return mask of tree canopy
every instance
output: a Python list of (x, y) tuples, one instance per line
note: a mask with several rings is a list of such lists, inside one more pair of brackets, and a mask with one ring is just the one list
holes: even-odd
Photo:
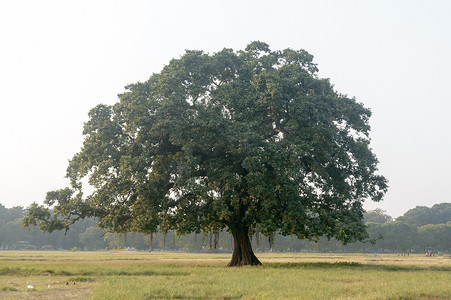
[(376, 209), (368, 211), (364, 213), (364, 222), (366, 223), (370, 222), (375, 223), (384, 223), (393, 221), (393, 218), (385, 213), (387, 212), (379, 208), (376, 208)]
[(442, 203), (433, 205), (431, 208), (424, 206), (418, 206), (414, 208), (408, 210), (404, 215), (397, 218), (398, 221), (403, 221), (412, 225), (418, 226), (422, 226), (430, 224), (440, 224), (445, 223), (451, 220), (451, 203)]
[[(80, 218), (96, 216), (100, 227), (120, 232), (135, 231), (149, 233), (174, 229), (180, 234), (203, 231), (227, 229), (234, 236), (234, 250), (230, 266), (261, 264), (252, 251), (249, 235), (257, 231), (267, 236), (279, 232), (284, 235), (294, 235), (301, 239), (314, 239), (320, 236), (334, 237), (345, 243), (366, 238), (362, 204), (364, 200), (380, 201), (387, 189), (386, 179), (377, 173), (377, 159), (370, 149), (369, 126), (370, 111), (355, 100), (335, 92), (328, 79), (319, 78), (313, 56), (303, 50), (271, 51), (266, 43), (254, 42), (237, 52), (227, 48), (211, 55), (202, 51), (188, 51), (180, 58), (171, 60), (160, 73), (153, 74), (147, 81), (129, 85), (114, 106), (98, 105), (89, 112), (89, 120), (84, 125), (84, 141), (82, 149), (70, 161), (67, 172), (72, 187), (48, 193), (44, 206), (32, 204), (24, 225), (37, 224), (46, 231), (65, 228)], [(83, 182), (86, 177), (94, 192), (83, 195)]]

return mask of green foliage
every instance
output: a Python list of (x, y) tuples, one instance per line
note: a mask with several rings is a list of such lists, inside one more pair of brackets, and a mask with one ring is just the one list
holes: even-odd
[[(77, 206), (73, 206), (73, 210), (69, 207), (70, 203), (74, 204), (71, 198), (73, 191), (67, 188), (56, 191), (47, 192), (46, 200), (44, 202), (48, 207), (43, 206), (33, 202), (28, 209), (28, 212), (23, 221), (23, 227), (28, 227), (31, 225), (38, 226), (42, 231), (51, 232), (55, 230), (68, 229), (70, 225), (78, 219), (83, 218), (83, 214), (78, 214), (77, 218), (71, 219), (70, 215), (74, 212), (76, 213)], [(52, 207), (55, 203), (59, 203), (51, 211), (49, 207)], [(58, 218), (61, 216), (68, 216), (64, 219)]]
[(22, 207), (18, 206), (13, 207), (8, 209), (6, 207), (1, 204), (0, 205), (0, 219), (6, 222), (8, 222), (13, 221), (19, 218), (23, 218), (25, 214), (25, 213)]
[(364, 222), (366, 223), (370, 222), (375, 223), (383, 223), (393, 221), (393, 218), (385, 213), (387, 212), (381, 209), (377, 208), (376, 209), (369, 211), (365, 212), (364, 215)]
[(107, 245), (104, 241), (102, 237), (104, 232), (95, 226), (91, 226), (85, 229), (87, 230), (79, 235), (79, 239), (85, 250), (93, 250), (104, 249)]
[(423, 248), (428, 248), (444, 250), (444, 249), (451, 250), (451, 220), (445, 224), (431, 224), (419, 227), (418, 229), (419, 239), (423, 244)]
[(126, 235), (124, 234), (110, 233), (106, 233), (104, 239), (108, 244), (110, 248), (122, 248), (126, 246), (127, 246), (126, 241)]
[(396, 221), (392, 222), (388, 222), (381, 224), (373, 223), (369, 223), (369, 228), (370, 234), (374, 236), (378, 236), (382, 235), (383, 239), (376, 242), (377, 247), (384, 249), (393, 249), (393, 245), (399, 248), (393, 250), (404, 251), (409, 250), (413, 248), (415, 239), (417, 235), (417, 228), (404, 222)]
[(399, 221), (403, 221), (412, 225), (418, 226), (422, 226), (430, 224), (440, 224), (445, 223), (451, 220), (451, 203), (443, 203), (434, 205), (430, 208), (423, 206), (418, 206), (414, 208), (409, 210), (402, 216), (396, 219)]
[[(20, 218), (12, 220), (9, 216), (6, 216), (5, 220), (0, 220), (0, 246), (4, 248), (8, 248), (8, 246), (14, 245), (20, 241), (30, 241), (33, 236), (30, 232), (23, 230), (21, 225), (23, 220)], [(5, 221), (9, 219), (11, 221)]]
[[(380, 201), (387, 189), (385, 177), (376, 174), (378, 161), (369, 147), (370, 110), (354, 100), (334, 91), (328, 79), (318, 78), (313, 56), (303, 50), (271, 51), (266, 43), (254, 42), (238, 52), (226, 49), (212, 55), (199, 51), (188, 51), (181, 58), (172, 60), (160, 73), (152, 75), (147, 81), (129, 85), (114, 106), (99, 105), (91, 110), (83, 131), (85, 139), (81, 150), (70, 161), (67, 171), (72, 187), (48, 193), (44, 206), (31, 205), (23, 226), (38, 225), (44, 232), (66, 228), (77, 220), (89, 217), (98, 217), (98, 225), (118, 233), (135, 232), (149, 233), (160, 231), (164, 234), (174, 228), (179, 234), (226, 229), (246, 237), (249, 231), (271, 236), (277, 232), (286, 235), (294, 235), (301, 239), (315, 239), (319, 236), (333, 237), (345, 243), (366, 239), (362, 203), (365, 199)], [(83, 197), (82, 182), (86, 177), (95, 190), (90, 195)]]

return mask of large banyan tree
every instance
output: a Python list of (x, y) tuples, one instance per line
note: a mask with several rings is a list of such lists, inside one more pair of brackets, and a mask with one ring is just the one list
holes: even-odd
[[(227, 230), (233, 235), (234, 251), (229, 266), (252, 265), (260, 264), (252, 249), (249, 236), (256, 231), (268, 236), (278, 232), (285, 235), (294, 235), (301, 239), (314, 239), (320, 236), (334, 237), (344, 243), (365, 239), (367, 235), (363, 220), (363, 200), (380, 201), (387, 189), (386, 178), (377, 174), (377, 159), (369, 147), (370, 111), (358, 102), (336, 92), (328, 79), (318, 78), (313, 56), (303, 50), (271, 51), (266, 43), (254, 42), (241, 51), (226, 49), (211, 55), (202, 51), (187, 51), (181, 58), (171, 60), (160, 73), (152, 75), (147, 81), (129, 85), (114, 106), (99, 105), (91, 110), (83, 131), (84, 141), (82, 149), (71, 159), (66, 174), (71, 181), (71, 188), (48, 192), (44, 206), (31, 204), (24, 225), (38, 225), (45, 231), (66, 228), (78, 219), (96, 216), (100, 227), (118, 232), (135, 231), (149, 233), (174, 229), (180, 234), (213, 230)], [(82, 183), (88, 181), (93, 188), (89, 195), (83, 195)]]

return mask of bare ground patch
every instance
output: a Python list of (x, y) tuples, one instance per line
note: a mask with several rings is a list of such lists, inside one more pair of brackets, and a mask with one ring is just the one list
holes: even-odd
[(21, 287), (23, 286), (17, 287), (18, 291), (0, 291), (0, 299), (54, 299), (58, 300), (69, 299), (87, 299), (91, 295), (91, 291), (94, 285), (90, 283), (78, 283), (74, 284), (71, 281), (68, 286), (65, 282), (57, 282), (59, 283), (50, 284), (50, 289), (47, 284), (47, 286), (36, 286), (32, 289), (27, 288), (27, 286)]

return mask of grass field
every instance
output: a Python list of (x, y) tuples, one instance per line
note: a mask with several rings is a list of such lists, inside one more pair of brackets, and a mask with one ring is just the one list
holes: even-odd
[(94, 252), (42, 251), (0, 251), (0, 299), (451, 299), (451, 257), (435, 257), (429, 258), (422, 255), (412, 255), (405, 257), (394, 255), (349, 254), (289, 253), (256, 253), (263, 265), (259, 267), (224, 268), (232, 254), (199, 254), (126, 251)]

